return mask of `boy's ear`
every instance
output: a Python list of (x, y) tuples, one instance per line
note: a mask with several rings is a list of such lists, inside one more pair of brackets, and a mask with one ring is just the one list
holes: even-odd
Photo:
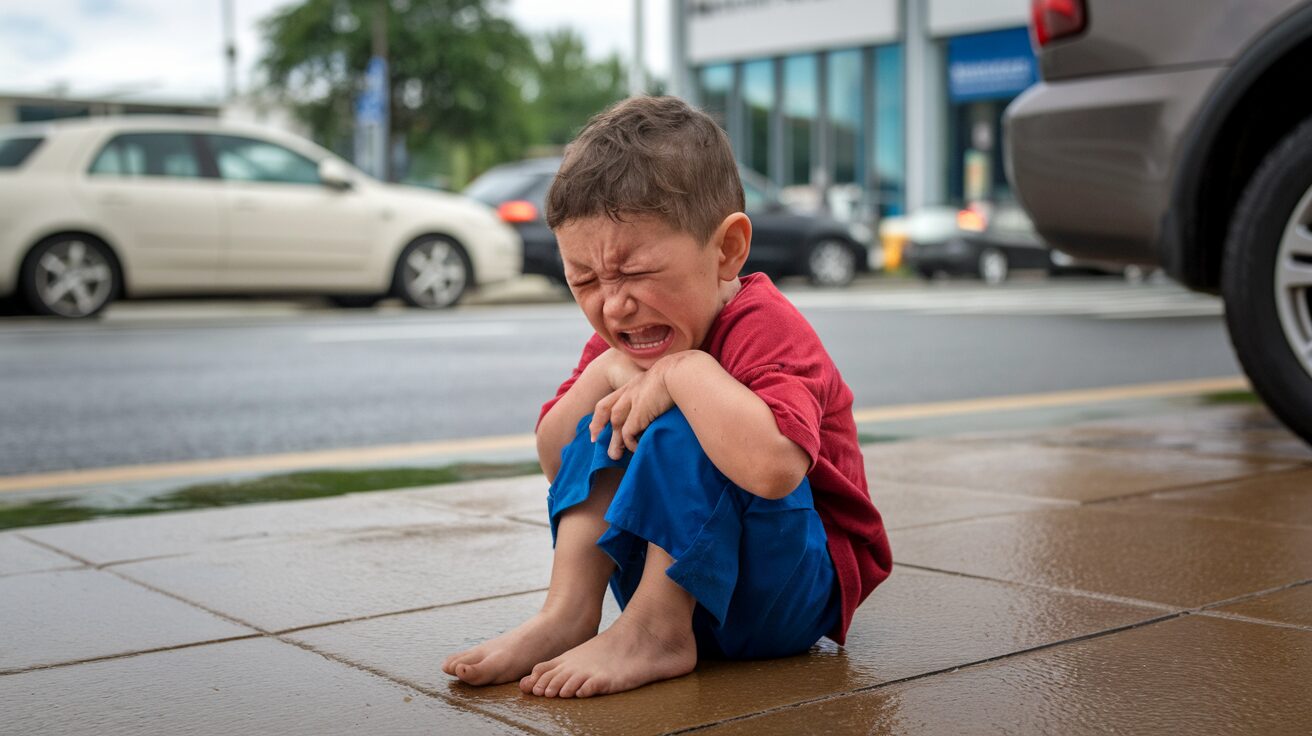
[(720, 280), (729, 280), (737, 278), (750, 252), (752, 226), (748, 216), (740, 211), (726, 217), (722, 222), (712, 237), (712, 245), (719, 249), (718, 274)]

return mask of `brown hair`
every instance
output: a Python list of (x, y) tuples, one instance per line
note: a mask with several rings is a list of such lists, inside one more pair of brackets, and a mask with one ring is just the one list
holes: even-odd
[(553, 230), (572, 220), (604, 214), (616, 221), (623, 221), (623, 215), (653, 215), (705, 244), (726, 216), (745, 209), (743, 189), (730, 143), (721, 128), (707, 115), (673, 96), (628, 98), (593, 117), (566, 151), (562, 165), (546, 197), (546, 221)]

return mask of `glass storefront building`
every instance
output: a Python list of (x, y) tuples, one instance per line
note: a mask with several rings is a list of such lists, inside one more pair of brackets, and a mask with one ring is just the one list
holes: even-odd
[(1010, 196), (1002, 165), (1001, 120), (1006, 104), (1038, 78), (1026, 31), (1029, 0), (752, 0), (675, 0), (675, 90), (707, 111), (726, 129), (742, 166), (760, 172), (786, 191), (810, 192), (814, 202), (846, 201), (854, 205), (847, 214), (866, 217), (892, 217), (925, 205), (1004, 199)]
[(709, 65), (698, 68), (692, 98), (726, 128), (742, 166), (764, 174), (780, 186), (853, 184), (869, 192), (882, 214), (898, 214), (904, 209), (904, 158), (902, 148), (902, 51), (899, 43), (877, 47), (853, 48)]

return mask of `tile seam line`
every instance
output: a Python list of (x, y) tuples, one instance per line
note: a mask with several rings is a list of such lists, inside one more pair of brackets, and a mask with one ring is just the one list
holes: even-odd
[(1036, 583), (998, 578), (904, 562), (900, 563), (895, 560), (894, 569), (900, 567), (969, 579), (1015, 586), (1052, 593), (1068, 594), (1075, 597), (1142, 608), (1161, 612), (1182, 613), (1192, 610), (1190, 606), (1181, 606), (1081, 589), (1050, 586)]
[(549, 732), (544, 731), (513, 720), (508, 717), (493, 711), (489, 711), (478, 705), (461, 701), (439, 691), (410, 681), (403, 677), (395, 675), (374, 667), (349, 660), (337, 655), (323, 651), (311, 645), (271, 634), (273, 639), (321, 657), (334, 663), (363, 672), (415, 691), (450, 705), (463, 712), (472, 712), (510, 726), (519, 730), (539, 736), (550, 736)]
[(267, 634), (257, 632), (248, 634), (160, 647), (129, 652), (124, 652), (81, 659), (38, 665), (22, 668), (0, 670), (0, 677), (10, 676), (96, 663), (129, 658), (138, 656), (168, 652), (238, 641), (242, 641), (260, 638), (270, 638)]
[(958, 671), (980, 667), (996, 662), (1036, 652), (1114, 635), (1135, 629), (1150, 626), (1191, 615), (1188, 611), (1182, 611), (1062, 640), (1038, 645), (979, 660), (895, 679), (838, 693), (832, 693), (814, 698), (778, 706), (761, 711), (667, 732), (662, 736), (675, 736), (709, 729), (717, 726), (769, 716), (789, 710), (847, 698), (891, 687)]
[[(285, 470), (310, 464), (330, 462), (368, 462), (386, 459), (401, 459), (461, 451), (472, 452), (500, 449), (520, 449), (532, 446), (533, 434), (522, 434), (443, 440), (385, 446), (315, 450), (293, 453), (183, 461), (66, 471), (4, 475), (0, 476), (0, 493), (118, 482), (135, 482), (234, 472), (251, 472)], [(1211, 378), (1137, 384), (924, 403), (854, 410), (853, 417), (857, 424), (891, 420), (955, 416), (1053, 406), (1070, 406), (1126, 399), (1189, 395), (1246, 387), (1248, 383), (1240, 375)]]
[(1271, 463), (1275, 467), (1249, 474), (1185, 484), (1166, 486), (1082, 502), (1081, 506), (1090, 507), (1138, 498), (1143, 496), (1164, 493), (1175, 493), (1192, 490), (1210, 490), (1214, 487), (1237, 483), (1252, 479), (1271, 480), (1270, 476), (1276, 476), (1295, 473), (1307, 470), (1309, 466), (1305, 464), (1295, 464)]
[(381, 613), (317, 623), (270, 631), (268, 635), (280, 637), (291, 634), (333, 626), (374, 620), (396, 616), (440, 610), (448, 608), (504, 599), (544, 592), (548, 590), (547, 588), (536, 588), (527, 590), (437, 604), (396, 611), (392, 611)]

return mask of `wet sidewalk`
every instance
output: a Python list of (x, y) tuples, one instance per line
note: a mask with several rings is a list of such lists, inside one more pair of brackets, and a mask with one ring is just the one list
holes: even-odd
[(0, 532), (0, 730), (13, 734), (448, 733), (656, 734), (692, 730), (713, 734), (882, 733), (1307, 733), (1312, 709), (1312, 453), (1257, 407), (1227, 406), (1157, 417), (867, 445), (872, 494), (891, 531), (897, 570), (858, 612), (845, 648), (824, 641), (805, 656), (754, 663), (703, 662), (692, 675), (615, 696), (571, 701), (525, 697), (514, 684), (478, 689), (455, 683), (438, 669), (443, 656), (512, 627), (540, 605), (551, 561), (543, 478), (525, 478)]

